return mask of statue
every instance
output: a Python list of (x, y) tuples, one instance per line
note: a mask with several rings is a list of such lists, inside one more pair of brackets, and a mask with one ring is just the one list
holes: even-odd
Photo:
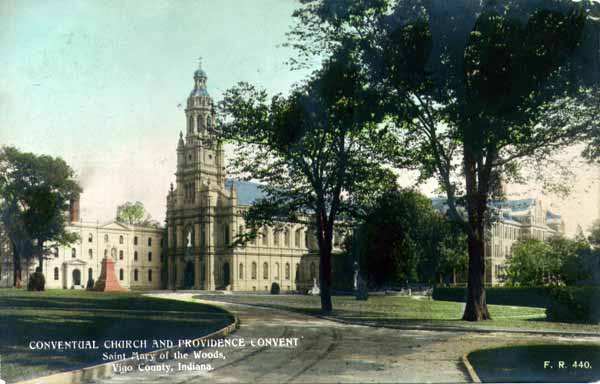
[(313, 287), (307, 292), (311, 295), (319, 295), (320, 293), (320, 289), (317, 283), (317, 279), (315, 278), (313, 278)]

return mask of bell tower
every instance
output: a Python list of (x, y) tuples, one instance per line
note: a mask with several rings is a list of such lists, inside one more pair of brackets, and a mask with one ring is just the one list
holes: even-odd
[(221, 144), (218, 139), (215, 128), (216, 113), (213, 101), (207, 90), (207, 76), (200, 63), (193, 76), (194, 84), (187, 101), (185, 112), (186, 118), (186, 134), (181, 133), (177, 149), (177, 201), (186, 204), (199, 204), (198, 192), (206, 187), (213, 188), (224, 188), (225, 175), (224, 168), (224, 152)]

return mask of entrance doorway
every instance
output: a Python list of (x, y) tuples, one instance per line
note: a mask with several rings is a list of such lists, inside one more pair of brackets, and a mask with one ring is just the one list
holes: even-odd
[(224, 288), (228, 286), (230, 283), (230, 267), (228, 263), (225, 263), (223, 267), (224, 284)]
[(190, 261), (186, 263), (184, 275), (184, 288), (189, 289), (193, 288), (194, 286), (194, 266), (193, 262)]
[(73, 285), (77, 285), (75, 286), (81, 285), (81, 273), (79, 269), (74, 269), (72, 273), (73, 283)]

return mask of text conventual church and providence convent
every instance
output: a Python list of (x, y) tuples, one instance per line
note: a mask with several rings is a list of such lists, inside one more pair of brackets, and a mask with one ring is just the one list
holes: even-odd
[[(177, 150), (176, 186), (172, 185), (167, 197), (166, 227), (162, 228), (122, 224), (115, 221), (102, 224), (80, 220), (78, 200), (71, 203), (69, 230), (78, 234), (80, 238), (75, 244), (55, 247), (42, 266), (47, 288), (84, 288), (88, 280), (96, 280), (100, 274), (102, 258), (111, 257), (114, 262), (117, 280), (122, 287), (130, 289), (186, 289), (252, 291), (269, 291), (272, 283), (278, 283), (282, 291), (304, 291), (310, 288), (318, 274), (319, 261), (317, 245), (313, 235), (303, 225), (288, 223), (282, 230), (266, 227), (261, 229), (256, 239), (242, 246), (230, 247), (237, 235), (246, 231), (243, 213), (254, 201), (263, 195), (258, 184), (226, 179), (224, 151), (213, 130), (208, 129), (215, 120), (215, 107), (206, 87), (207, 76), (200, 67), (194, 74), (194, 87), (188, 98), (186, 109), (186, 134), (180, 133)], [(486, 239), (486, 284), (502, 285), (505, 265), (512, 252), (512, 246), (521, 238), (545, 239), (564, 232), (564, 224), (560, 216), (544, 209), (539, 200), (528, 199), (494, 204), (491, 209), (501, 210), (500, 221), (492, 226)], [(8, 240), (0, 232), (0, 287), (10, 287), (13, 283), (12, 254)], [(22, 269), (24, 284), (36, 267), (37, 261), (32, 261)], [(341, 235), (334, 235), (334, 250), (340, 251)], [(433, 206), (443, 212), (443, 199), (433, 199)]]

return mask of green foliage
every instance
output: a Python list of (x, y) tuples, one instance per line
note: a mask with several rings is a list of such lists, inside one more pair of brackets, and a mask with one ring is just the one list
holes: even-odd
[(550, 289), (550, 296), (551, 300), (546, 310), (547, 318), (552, 321), (569, 322), (600, 323), (600, 308), (597, 303), (600, 302), (600, 286), (581, 286), (579, 287), (554, 287)]
[(18, 265), (21, 256), (30, 257), (25, 251), (30, 251), (38, 257), (40, 267), (48, 250), (44, 248), (44, 244), (49, 241), (65, 244), (77, 240), (77, 234), (68, 233), (65, 229), (66, 221), (64, 213), (68, 208), (69, 200), (78, 197), (81, 192), (81, 188), (75, 179), (74, 171), (64, 160), (45, 155), (37, 155), (20, 151), (13, 147), (2, 147), (0, 154), (0, 208), (3, 224), (13, 245), (16, 254), (15, 261)]
[(593, 223), (591, 228), (590, 229), (590, 236), (589, 234), (588, 240), (594, 247), (599, 248), (600, 248), (600, 218)]
[[(451, 2), (422, 0), (392, 1), (378, 0), (366, 1), (306, 0), (296, 14), (298, 24), (291, 34), (293, 45), (307, 58), (330, 53), (342, 46), (357, 50), (356, 60), (368, 76), (370, 87), (378, 90), (378, 105), (385, 106), (389, 130), (395, 138), (395, 145), (388, 145), (387, 158), (396, 166), (418, 168), (423, 179), (435, 177), (447, 195), (450, 216), (457, 222), (462, 222), (469, 237), (470, 291), (480, 297), (483, 293), (484, 262), (483, 257), (487, 203), (499, 178), (517, 174), (521, 159), (545, 160), (559, 148), (580, 139), (599, 114), (599, 106), (593, 92), (599, 81), (597, 43), (599, 4), (591, 1), (510, 0), (501, 2), (460, 0)], [(487, 319), (487, 309), (473, 296), (468, 303), (464, 319)], [(467, 209), (466, 221), (457, 208), (457, 201), (462, 195)]]
[(278, 283), (274, 282), (271, 284), (270, 293), (271, 294), (276, 295), (280, 293), (280, 287)]
[(223, 118), (220, 136), (237, 146), (232, 164), (232, 172), (241, 177), (260, 181), (267, 196), (250, 207), (245, 217), (251, 233), (242, 235), (242, 241), (252, 238), (263, 224), (278, 225), (289, 221), (307, 224), (314, 232), (320, 252), (320, 285), (324, 311), (331, 310), (330, 290), (331, 284), (331, 255), (333, 231), (340, 221), (348, 223), (360, 215), (365, 202), (376, 196), (381, 189), (395, 183), (395, 177), (390, 171), (381, 167), (372, 150), (378, 141), (379, 129), (373, 122), (381, 118), (383, 112), (377, 105), (376, 91), (368, 87), (350, 51), (341, 51), (324, 61), (322, 68), (314, 73), (308, 81), (294, 88), (289, 96), (277, 95), (269, 99), (266, 92), (244, 83), (226, 91), (220, 106)]
[[(486, 300), (488, 304), (534, 307), (542, 308), (547, 306), (550, 301), (547, 288), (538, 287), (490, 287), (486, 289)], [(442, 301), (466, 302), (467, 293), (465, 288), (451, 287), (434, 287), (432, 299)]]
[(38, 270), (29, 276), (27, 288), (28, 291), (44, 291), (45, 287), (45, 278), (43, 274), (38, 267)]
[(464, 233), (436, 211), (427, 197), (413, 190), (395, 190), (385, 193), (368, 212), (364, 224), (359, 228), (360, 234), (359, 250), (361, 269), (365, 274), (369, 284), (379, 287), (389, 285), (401, 285), (407, 282), (434, 282), (439, 275), (445, 275), (456, 270), (460, 272), (466, 271), (466, 243)]
[(144, 205), (138, 201), (134, 203), (127, 202), (117, 207), (116, 221), (126, 224), (131, 225), (153, 225), (155, 226), (159, 224), (152, 220), (150, 214), (146, 212)]
[(519, 286), (571, 285), (583, 281), (588, 281), (592, 279), (591, 270), (586, 267), (594, 255), (586, 241), (578, 240), (572, 240), (561, 237), (555, 237), (546, 242), (534, 239), (523, 240), (516, 245), (513, 254), (508, 263), (506, 271), (508, 283)]

